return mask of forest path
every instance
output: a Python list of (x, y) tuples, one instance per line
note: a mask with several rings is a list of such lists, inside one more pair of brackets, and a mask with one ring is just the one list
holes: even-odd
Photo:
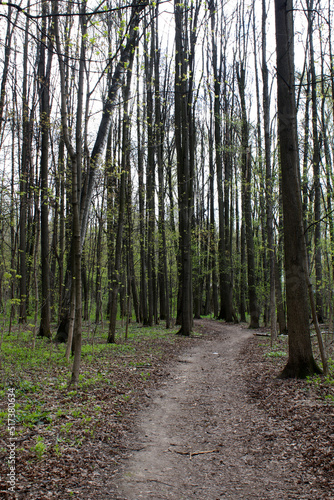
[(202, 339), (195, 339), (193, 347), (185, 352), (170, 369), (171, 376), (158, 391), (153, 392), (148, 407), (140, 412), (133, 433), (128, 437), (131, 456), (122, 464), (117, 476), (112, 478), (113, 487), (117, 487), (117, 500), (162, 499), (188, 500), (245, 499), (292, 499), (303, 498), (297, 493), (293, 472), (281, 453), (284, 448), (283, 433), (265, 412), (261, 411), (248, 397), (242, 374), (244, 369), (240, 352), (253, 332), (239, 326), (206, 320), (199, 320), (195, 326), (195, 330), (214, 334)]

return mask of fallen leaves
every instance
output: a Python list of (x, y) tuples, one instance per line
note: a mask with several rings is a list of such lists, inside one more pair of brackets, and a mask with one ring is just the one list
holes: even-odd
[(298, 461), (304, 472), (304, 483), (312, 486), (312, 498), (332, 499), (334, 488), (334, 412), (333, 403), (324, 397), (333, 393), (333, 386), (329, 386), (324, 379), (318, 379), (314, 385), (311, 381), (297, 380), (280, 380), (276, 378), (286, 361), (278, 358), (273, 359), (264, 356), (268, 346), (255, 337), (242, 353), (242, 359), (245, 364), (244, 377), (250, 397), (255, 400), (257, 405), (266, 411), (269, 417), (277, 420), (277, 427), (283, 427), (285, 431), (285, 448), (283, 457), (290, 461)]

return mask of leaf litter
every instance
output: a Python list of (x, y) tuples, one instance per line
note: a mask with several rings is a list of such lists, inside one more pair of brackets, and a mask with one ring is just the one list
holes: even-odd
[[(14, 496), (7, 491), (8, 484), (2, 471), (0, 490), (1, 498), (34, 499), (96, 498), (96, 492), (101, 492), (100, 498), (117, 498), (117, 488), (109, 484), (107, 494), (105, 490), (106, 477), (116, 478), (121, 464), (125, 462), (130, 454), (141, 449), (137, 444), (130, 446), (128, 439), (140, 412), (151, 404), (151, 397), (168, 378), (174, 362), (197, 342), (205, 342), (220, 334), (225, 323), (204, 320), (195, 323), (199, 335), (189, 339), (176, 336), (174, 330), (154, 338), (139, 334), (114, 349), (98, 350), (92, 355), (83, 355), (81, 386), (78, 391), (68, 391), (65, 384), (68, 371), (55, 362), (47, 373), (35, 363), (33, 367), (20, 373), (12, 373), (10, 378), (2, 362), (1, 377), (3, 392), (10, 384), (16, 387), (17, 412), (16, 433), (16, 492)], [(270, 452), (272, 461), (284, 462), (299, 492), (295, 499), (333, 499), (334, 483), (334, 425), (333, 386), (321, 379), (316, 381), (277, 380), (277, 375), (286, 361), (283, 357), (268, 357), (269, 347), (260, 337), (254, 337), (246, 342), (238, 357), (238, 361), (249, 400), (262, 411), (267, 419), (251, 420), (252, 433), (244, 432), (242, 419), (231, 424), (238, 439), (248, 440), (248, 451), (242, 457), (245, 464), (260, 468), (263, 455)], [(8, 435), (6, 426), (1, 426), (0, 458), (6, 469)], [(216, 447), (187, 450), (188, 459), (197, 454), (204, 459), (216, 454)], [(214, 417), (207, 408), (206, 418), (209, 426), (214, 424)], [(2, 399), (0, 410), (5, 422), (6, 398)], [(200, 478), (194, 478), (194, 484), (200, 482)], [(230, 414), (230, 408), (225, 407), (226, 414)], [(201, 408), (201, 402), (193, 407)], [(239, 487), (235, 484), (236, 495)]]

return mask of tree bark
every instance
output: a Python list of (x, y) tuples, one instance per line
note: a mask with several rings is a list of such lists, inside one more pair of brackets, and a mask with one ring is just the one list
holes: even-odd
[[(166, 320), (166, 328), (170, 328), (169, 282), (168, 277), (167, 257), (166, 234), (165, 211), (165, 182), (163, 157), (164, 147), (163, 149), (164, 139), (164, 128), (165, 120), (163, 116), (160, 89), (160, 50), (158, 47), (158, 24), (156, 24), (155, 35), (155, 44), (156, 48), (154, 61), (155, 79), (155, 106), (156, 128), (157, 161), (159, 190), (158, 191), (159, 213), (159, 280), (160, 302), (160, 319)], [(158, 23), (158, 5), (156, 8), (156, 23)]]
[[(147, 284), (148, 306), (148, 326), (153, 326), (154, 321), (157, 321), (157, 304), (156, 281), (155, 235), (155, 141), (155, 129), (153, 103), (153, 80), (154, 76), (153, 72), (155, 53), (155, 38), (153, 33), (150, 40), (151, 42), (149, 49), (147, 42), (147, 36), (145, 36), (145, 42), (144, 46), (145, 54), (145, 73), (146, 95), (146, 111), (147, 133), (147, 160), (146, 183), (147, 229)], [(152, 29), (154, 34), (154, 25)]]
[(191, 92), (188, 81), (185, 77), (188, 73), (188, 69), (186, 60), (187, 56), (184, 45), (186, 36), (184, 24), (185, 6), (175, 1), (175, 121), (175, 136), (177, 159), (178, 195), (179, 207), (179, 233), (180, 255), (180, 297), (181, 327), (178, 333), (185, 336), (189, 336), (192, 330), (193, 322), (192, 266), (191, 237), (192, 209), (192, 179), (190, 169), (188, 106), (189, 92)]
[(282, 181), (283, 214), (284, 224), (284, 247), (285, 259), (286, 287), (289, 345), (289, 356), (288, 361), (281, 375), (282, 378), (296, 377), (302, 378), (320, 371), (313, 357), (310, 336), (308, 299), (307, 294), (307, 274), (306, 251), (303, 225), (298, 149), (295, 94), (294, 55), (293, 4), (292, 0), (275, 0), (276, 40), (277, 62), (277, 87), (278, 109), (279, 138)]
[(242, 169), (243, 210), (243, 214), (245, 225), (246, 240), (247, 246), (247, 262), (248, 284), (248, 292), (250, 319), (250, 328), (259, 328), (259, 312), (256, 288), (255, 263), (254, 256), (254, 241), (252, 223), (251, 188), (251, 157), (249, 143), (249, 128), (247, 120), (245, 97), (245, 69), (242, 63), (237, 65), (237, 76), (240, 96), (242, 117), (241, 131), (242, 163)]
[(137, 53), (137, 69), (138, 73), (137, 78), (137, 151), (138, 178), (139, 216), (140, 249), (140, 313), (141, 321), (145, 327), (148, 323), (147, 296), (146, 271), (146, 263), (145, 244), (146, 240), (145, 231), (145, 200), (144, 177), (144, 164), (143, 157), (142, 134), (142, 129), (141, 125), (142, 119), (141, 104), (138, 100), (140, 95), (139, 80), (139, 69), (140, 67), (139, 56)]
[[(29, 176), (28, 172), (31, 152), (31, 125), (29, 117), (28, 94), (28, 61), (29, 23), (29, 18), (27, 18), (25, 28), (25, 39), (23, 59), (22, 103), (23, 108), (22, 115), (22, 131), (23, 137), (21, 161), (20, 180), (20, 209), (19, 232), (19, 258), (20, 280), (20, 290), (19, 295), (20, 299), (19, 318), (19, 323), (25, 323), (27, 319), (27, 265), (26, 261), (27, 241), (27, 230), (26, 226), (27, 218), (28, 192), (28, 186)], [(27, 9), (28, 13), (30, 9), (30, 1), (28, 1)]]
[(263, 90), (263, 109), (264, 131), (265, 154), (266, 176), (266, 201), (267, 223), (267, 244), (269, 260), (270, 292), (270, 315), (271, 337), (272, 341), (275, 341), (277, 337), (276, 318), (275, 289), (275, 256), (274, 239), (273, 216), (273, 179), (271, 161), (271, 145), (270, 122), (270, 114), (269, 75), (267, 64), (267, 55), (266, 51), (267, 47), (266, 22), (267, 17), (266, 6), (266, 0), (262, 0), (262, 68)]
[(312, 117), (313, 147), (313, 155), (312, 159), (313, 167), (314, 195), (314, 219), (315, 223), (314, 234), (315, 262), (315, 272), (316, 282), (315, 287), (316, 309), (318, 320), (321, 324), (324, 320), (323, 301), (322, 296), (323, 292), (322, 287), (322, 266), (321, 243), (321, 225), (320, 221), (321, 215), (321, 196), (320, 173), (320, 144), (318, 130), (318, 117), (317, 94), (317, 83), (315, 67), (314, 54), (313, 32), (314, 4), (313, 0), (307, 0), (308, 18), (308, 25), (309, 47), (310, 61), (311, 83)]
[[(41, 143), (40, 175), (41, 189), (41, 268), (42, 274), (41, 278), (42, 284), (42, 294), (41, 298), (42, 302), (39, 336), (44, 337), (51, 338), (51, 325), (50, 296), (50, 274), (49, 255), (50, 251), (49, 244), (49, 197), (48, 192), (49, 188), (48, 183), (49, 161), (49, 140), (50, 118), (49, 87), (50, 83), (53, 49), (47, 42), (47, 34), (46, 19), (42, 18), (40, 50), (38, 67), (39, 85), (40, 111)], [(47, 1), (43, 0), (42, 5), (42, 16), (48, 14)], [(49, 45), (48, 58), (46, 63), (46, 46)]]
[(115, 260), (113, 277), (111, 285), (111, 293), (110, 316), (109, 330), (107, 343), (115, 343), (116, 338), (117, 300), (121, 280), (120, 275), (123, 241), (123, 232), (125, 216), (126, 202), (126, 189), (129, 165), (130, 126), (129, 111), (129, 102), (131, 78), (134, 53), (130, 59), (127, 74), (127, 79), (126, 84), (123, 90), (123, 98), (124, 102), (123, 109), (122, 147), (122, 154), (121, 171), (119, 191), (119, 196), (118, 219), (115, 247)]

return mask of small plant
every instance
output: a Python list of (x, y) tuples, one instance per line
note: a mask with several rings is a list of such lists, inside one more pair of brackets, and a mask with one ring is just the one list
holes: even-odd
[(61, 456), (62, 452), (61, 448), (60, 447), (58, 441), (55, 446), (55, 450), (54, 448), (55, 453), (58, 458)]
[(66, 424), (62, 425), (61, 430), (62, 431), (67, 432), (65, 433), (69, 433), (72, 426), (73, 426), (73, 422), (67, 422)]
[(270, 351), (263, 356), (271, 358), (286, 357), (287, 355), (288, 354), (284, 351)]
[(34, 447), (34, 451), (36, 456), (38, 460), (41, 460), (47, 448), (42, 437), (38, 436), (40, 437), (37, 437), (37, 441)]
[(53, 420), (50, 416), (48, 411), (43, 411), (42, 406), (37, 406), (37, 408), (33, 409), (32, 404), (27, 404), (21, 411), (17, 413), (17, 421), (26, 426), (30, 428), (37, 425), (44, 423), (49, 423)]
[(80, 417), (82, 414), (81, 410), (79, 409), (77, 410), (72, 411), (72, 416), (75, 418)]
[(147, 381), (147, 380), (150, 376), (150, 372), (144, 373), (146, 372), (141, 372), (140, 375), (143, 381)]

